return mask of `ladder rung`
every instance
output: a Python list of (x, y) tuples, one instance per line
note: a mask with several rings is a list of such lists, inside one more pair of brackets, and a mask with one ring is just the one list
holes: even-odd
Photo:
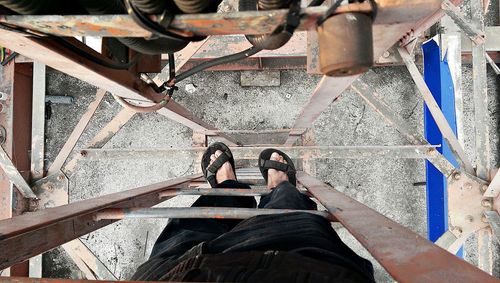
[[(200, 188), (182, 189), (184, 188), (176, 189), (170, 189), (163, 192), (159, 193), (159, 198), (172, 197), (182, 195), (193, 195), (216, 196), (262, 196), (271, 193), (271, 190), (265, 187), (259, 186), (259, 187), (250, 189), (244, 188)], [(309, 195), (309, 193), (305, 190), (298, 190), (304, 194)]]
[(205, 218), (228, 219), (244, 219), (260, 215), (268, 215), (300, 212), (314, 214), (328, 219), (333, 222), (336, 222), (335, 218), (327, 211), (307, 210), (277, 209), (262, 209), (240, 208), (208, 207), (187, 207), (183, 208), (113, 208), (105, 209), (97, 213), (94, 217), (94, 221), (107, 220), (115, 220), (127, 218)]

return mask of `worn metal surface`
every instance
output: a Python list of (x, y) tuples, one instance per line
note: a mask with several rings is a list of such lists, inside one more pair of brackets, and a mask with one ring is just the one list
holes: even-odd
[(487, 184), (476, 177), (464, 173), (456, 172), (447, 177), (448, 185), (448, 220), (449, 230), (458, 237), (462, 237), (462, 234), (469, 235), (483, 228), (487, 227), (487, 224), (481, 220), (485, 208), (482, 204), (483, 197), (481, 188)]
[[(500, 39), (497, 34), (500, 34), (500, 26), (486, 26), (484, 30), (486, 39), (488, 39), (483, 43), (485, 44), (485, 48), (487, 52), (496, 52), (500, 51)], [(470, 38), (462, 34), (461, 38), (462, 52), (467, 53), (471, 53), (472, 51), (473, 44), (470, 39)]]
[(94, 114), (104, 97), (107, 91), (100, 89), (96, 92), (95, 99), (89, 105), (85, 113), (84, 113), (72, 132), (62, 148), (51, 165), (47, 171), (47, 175), (51, 175), (59, 171), (62, 167), (74, 148), (80, 137), (89, 123)]
[[(39, 199), (36, 203), (36, 207), (31, 207), (37, 210), (67, 205), (69, 201), (68, 191), (69, 187), (69, 181), (63, 172), (59, 171), (35, 182), (33, 187)], [(117, 279), (95, 255), (88, 248), (80, 239), (77, 239), (62, 245), (63, 248), (78, 267), (85, 275), (87, 279), (109, 279), (107, 280)]]
[(112, 223), (115, 221), (101, 221), (97, 224), (92, 220), (95, 213), (105, 208), (116, 207), (148, 207), (159, 203), (158, 193), (170, 187), (178, 187), (200, 177), (200, 173), (138, 188), (77, 202), (62, 206), (46, 209), (0, 221), (0, 245), (2, 249), (0, 256), (0, 270), (48, 250)]
[(487, 52), (485, 53), (485, 57), (488, 63), (493, 70), (497, 75), (500, 75), (500, 68)]
[(330, 76), (351, 76), (366, 72), (374, 63), (373, 47), (372, 19), (369, 15), (357, 13), (346, 13), (333, 16), (324, 21), (322, 25), (317, 28), (317, 32), (319, 44), (319, 62), (321, 73)]
[(48, 208), (55, 207), (67, 204), (69, 201), (68, 191), (69, 181), (63, 172), (60, 170), (37, 181), (33, 185), (33, 189), (38, 198), (36, 202), (36, 206), (32, 205), (32, 209), (39, 210)]
[(106, 209), (99, 212), (94, 217), (95, 221), (108, 220), (112, 220), (128, 218), (204, 218), (227, 219), (245, 219), (256, 216), (263, 215), (269, 215), (295, 213), (299, 212), (312, 214), (324, 217), (332, 221), (336, 220), (326, 211), (308, 210), (278, 209), (263, 209), (241, 208), (202, 207), (184, 207), (182, 208), (132, 208), (122, 209), (116, 208)]
[(42, 178), (44, 174), (44, 159), (45, 127), (45, 98), (46, 78), (45, 65), (35, 62), (33, 64), (33, 87), (32, 116), (31, 143), (32, 141), (31, 150), (31, 178), (35, 180)]
[(486, 217), (493, 233), (495, 236), (498, 242), (500, 243), (500, 216), (498, 211), (485, 211), (484, 214)]
[(484, 193), (483, 196), (486, 197), (496, 198), (500, 193), (500, 171), (498, 171), (495, 175), (493, 179)]
[[(378, 113), (382, 116), (387, 123), (391, 125), (409, 141), (414, 144), (427, 144), (427, 142), (423, 136), (417, 130), (416, 126), (412, 125), (405, 121), (400, 117), (381, 99), (379, 95), (366, 84), (360, 80), (358, 80), (350, 86), (357, 93), (358, 93), (363, 100)], [(450, 175), (455, 167), (438, 152), (434, 150), (431, 154), (434, 154), (434, 158), (428, 160), (446, 176)]]
[(404, 62), (411, 76), (422, 96), (439, 129), (442, 134), (443, 138), (448, 144), (452, 152), (460, 166), (464, 171), (470, 174), (476, 174), (473, 166), (459, 141), (435, 99), (407, 50), (403, 48), (398, 48), (398, 51)]
[(36, 196), (26, 181), (17, 169), (13, 163), (4, 149), (0, 145), (0, 166), (5, 174), (8, 178), (18, 189), (21, 194), (26, 198), (32, 199), (36, 199)]
[(467, 36), (476, 44), (483, 44), (485, 41), (485, 33), (480, 29), (476, 26), (472, 25), (459, 8), (452, 3), (448, 0), (443, 0), (441, 7), (446, 14), (451, 17), (454, 21), (460, 28), (465, 34)]
[(451, 254), (415, 233), (364, 205), (348, 197), (318, 180), (302, 172), (298, 172), (298, 181), (307, 188), (309, 192), (317, 198), (328, 210), (374, 257), (389, 273), (397, 282), (497, 282), (497, 280), (481, 270)]
[[(411, 145), (407, 146), (306, 146), (274, 147), (277, 149), (285, 152), (292, 158), (301, 158), (305, 157), (312, 158), (335, 158), (358, 159), (382, 157), (387, 158), (435, 158), (435, 146), (431, 145)], [(149, 158), (172, 158), (179, 155), (185, 155), (196, 156), (199, 152), (203, 153), (206, 149), (205, 147), (181, 148), (177, 149), (173, 148), (119, 149), (85, 149), (81, 151), (81, 155), (88, 161), (103, 159), (122, 159)], [(236, 159), (257, 159), (260, 153), (266, 147), (243, 147), (230, 147)]]
[(244, 87), (276, 87), (280, 86), (281, 82), (281, 71), (272, 71), (266, 70), (268, 71), (242, 71), (240, 74), (240, 85)]
[[(490, 144), (490, 134), (489, 123), (490, 119), (488, 109), (488, 95), (486, 71), (485, 46), (484, 44), (474, 45), (472, 49), (473, 61), (473, 70), (472, 79), (473, 83), (474, 113), (476, 162), (477, 170), (477, 176), (483, 180), (487, 180), (489, 175), (491, 151)], [(471, 6), (472, 22), (475, 27), (480, 30), (484, 30), (484, 20), (483, 9), (481, 1), (472, 1)]]
[(266, 188), (258, 189), (254, 188), (250, 189), (226, 188), (219, 188), (215, 189), (209, 188), (198, 188), (194, 189), (170, 189), (160, 193), (159, 196), (160, 198), (177, 196), (180, 195), (197, 195), (220, 196), (260, 196), (269, 194), (272, 191)]
[[(124, 37), (128, 36), (143, 37), (150, 37), (151, 33), (137, 26), (130, 16), (126, 15), (89, 15), (67, 16), (22, 16), (6, 15), (2, 17), (0, 21), (39, 32), (63, 36), (91, 36)], [(186, 35), (247, 34), (265, 34), (273, 32), (277, 26), (284, 22), (289, 10), (284, 10), (239, 12), (189, 15), (177, 15), (170, 24), (171, 29)], [(376, 24), (387, 24), (419, 20), (424, 15), (435, 11), (437, 7), (437, 1), (431, 0), (409, 1), (405, 0), (378, 0), (379, 9)], [(298, 30), (306, 30), (311, 29), (315, 26), (317, 19), (329, 8), (324, 6), (307, 8), (302, 10), (302, 18)], [(371, 11), (371, 6), (367, 3), (356, 3), (340, 6), (335, 13), (358, 12), (367, 13)]]

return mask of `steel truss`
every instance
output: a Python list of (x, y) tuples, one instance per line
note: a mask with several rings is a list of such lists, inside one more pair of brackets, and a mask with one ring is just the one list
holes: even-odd
[[(481, 6), (474, 6), (473, 24), (465, 21), (455, 6), (462, 1), (444, 1), (443, 6), (438, 0), (400, 1), (379, 0), (380, 11), (374, 26), (374, 49), (376, 58), (381, 57), (399, 40), (399, 47), (390, 51), (402, 58), (459, 165), (455, 167), (435, 149), (441, 145), (430, 145), (415, 127), (397, 115), (381, 97), (357, 76), (339, 78), (323, 77), (291, 129), (283, 130), (288, 137), (282, 148), (294, 158), (301, 158), (304, 171), (297, 174), (302, 192), (317, 199), (327, 210), (314, 213), (341, 224), (366, 248), (398, 282), (443, 282), (447, 281), (494, 282), (494, 278), (445, 250), (455, 252), (470, 234), (492, 230), (499, 235), (500, 174), (490, 178), (488, 159), (487, 98), (485, 85), (487, 52)], [(6, 108), (0, 115), (0, 138), (4, 139), (0, 152), (0, 166), (5, 177), (0, 183), (0, 222), (0, 270), (10, 267), (12, 276), (28, 276), (26, 261), (61, 244), (88, 279), (117, 279), (78, 238), (125, 217), (206, 217), (247, 218), (255, 215), (293, 212), (293, 210), (260, 210), (217, 208), (170, 208), (154, 209), (150, 207), (178, 195), (265, 195), (267, 191), (258, 187), (248, 190), (231, 189), (214, 191), (205, 188), (200, 173), (130, 190), (68, 204), (67, 175), (75, 171), (79, 160), (98, 158), (120, 158), (124, 156), (156, 154), (159, 150), (100, 150), (136, 113), (125, 108), (99, 131), (80, 153), (69, 158), (75, 146), (107, 91), (119, 94), (130, 101), (147, 105), (161, 100), (153, 90), (129, 71), (107, 69), (67, 50), (45, 37), (32, 37), (10, 30), (0, 32), (0, 44), (33, 59), (35, 63), (17, 63), (8, 65), (4, 70), (0, 89)], [(316, 158), (369, 158), (375, 156), (394, 158), (426, 158), (448, 178), (450, 230), (437, 241), (440, 247), (305, 173), (313, 171), (310, 161)], [(474, 68), (474, 89), (476, 113), (476, 130), (477, 168), (473, 167), (416, 67), (411, 52), (417, 37), (440, 19), (445, 13), (451, 16), (475, 44), (472, 48)], [(319, 115), (349, 87), (411, 142), (406, 146), (316, 147), (310, 129)], [(45, 67), (42, 63), (101, 88), (51, 166), (46, 171), (43, 167), (43, 110), (44, 93), (35, 90), (43, 89)], [(42, 33), (66, 36), (148, 36), (148, 32), (139, 27), (126, 15), (106, 16), (0, 16), (0, 22)], [(254, 34), (271, 32), (286, 14), (284, 10), (269, 12), (250, 12), (177, 16), (172, 23), (175, 28), (201, 35)], [(157, 112), (192, 129), (194, 148), (161, 150), (163, 155), (182, 153), (197, 159), (206, 147), (208, 136), (223, 138), (242, 159), (255, 159), (263, 145), (240, 147), (236, 139), (195, 116), (187, 109), (173, 101)], [(299, 55), (314, 61), (314, 20), (325, 11), (324, 7), (306, 8), (299, 30), (308, 30), (309, 46)], [(221, 41), (208, 40), (191, 44), (176, 55), (177, 71), (189, 65), (199, 50), (214, 48)], [(243, 168), (240, 172), (244, 181), (257, 185), (263, 183), (259, 172)], [(336, 12), (369, 11), (369, 3), (345, 5)], [(486, 254), (479, 262), (483, 269), (491, 273), (491, 261)], [(286, 58), (271, 52), (256, 58)], [(295, 44), (305, 44), (306, 37), (298, 35)], [(260, 23), (241, 30), (241, 23)], [(75, 41), (81, 49), (92, 52), (87, 46)], [(160, 82), (167, 68), (154, 81)], [(232, 69), (249, 69), (242, 64)], [(21, 200), (13, 207), (13, 197)], [(28, 279), (18, 278), (22, 282), (33, 282)]]

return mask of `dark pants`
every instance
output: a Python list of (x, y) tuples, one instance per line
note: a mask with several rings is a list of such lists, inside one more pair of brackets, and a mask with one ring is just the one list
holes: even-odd
[[(334, 264), (345, 266), (362, 274), (371, 281), (373, 280), (373, 268), (370, 262), (356, 254), (342, 242), (327, 220), (319, 216), (303, 213), (295, 213), (279, 215), (263, 215), (244, 220), (218, 219), (172, 219), (158, 238), (151, 253), (150, 260), (161, 258), (178, 258), (192, 248), (204, 241), (204, 252), (212, 254), (253, 251), (281, 251), (294, 252), (304, 256)], [(288, 182), (283, 182), (271, 191), (270, 195), (262, 196), (258, 208), (314, 210), (318, 209), (315, 202), (299, 192), (295, 186)], [(191, 206), (196, 207), (229, 207), (256, 208), (256, 202), (254, 197), (211, 196), (202, 196)], [(219, 188), (250, 188), (247, 184), (243, 184), (236, 181), (229, 180), (219, 184)]]

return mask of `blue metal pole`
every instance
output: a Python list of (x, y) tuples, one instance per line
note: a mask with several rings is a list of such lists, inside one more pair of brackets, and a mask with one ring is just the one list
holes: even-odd
[[(424, 57), (424, 79), (426, 83), (455, 134), (457, 134), (453, 80), (450, 71), (447, 60), (441, 60), (441, 55), (439, 46), (434, 40), (430, 40), (422, 45)], [(426, 160), (426, 176), (427, 210), (428, 239), (435, 242), (442, 234), (448, 230), (447, 185), (446, 179), (442, 173), (429, 162)], [(440, 144), (443, 146), (437, 150), (455, 166), (459, 167), (449, 147), (443, 138), (428, 108), (424, 104), (424, 133), (427, 140), (430, 144)], [(462, 249), (456, 254), (462, 257)]]

